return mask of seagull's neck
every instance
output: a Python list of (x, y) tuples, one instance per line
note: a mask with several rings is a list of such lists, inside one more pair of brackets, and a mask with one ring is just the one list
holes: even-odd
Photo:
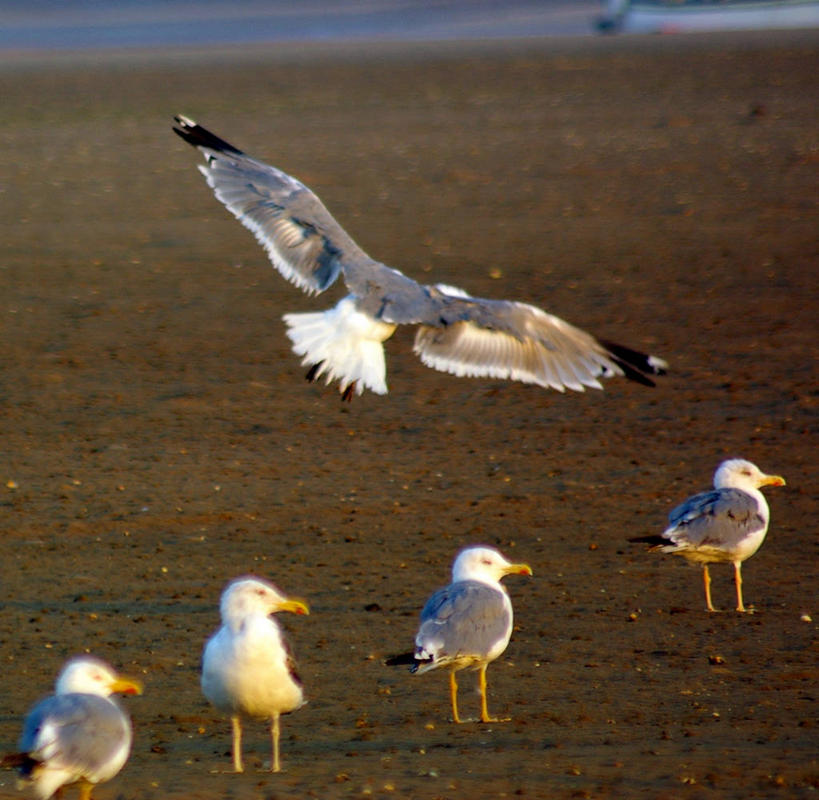
[(759, 512), (766, 522), (769, 520), (769, 507), (766, 498), (760, 489), (754, 487), (745, 489), (756, 501), (758, 506)]
[(481, 573), (476, 574), (468, 573), (463, 573), (465, 574), (453, 575), (453, 583), (464, 581), (472, 581), (481, 583), (504, 593), (506, 593), (506, 589), (499, 580)]
[(244, 632), (261, 626), (267, 628), (272, 627), (276, 627), (276, 623), (266, 614), (262, 612), (244, 612), (242, 613), (235, 613), (227, 616), (223, 623), (233, 634)]

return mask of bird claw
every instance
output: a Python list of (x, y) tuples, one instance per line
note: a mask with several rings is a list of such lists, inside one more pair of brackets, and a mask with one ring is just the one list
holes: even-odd
[(318, 373), (321, 367), (322, 367), (323, 361), (321, 361), (312, 365), (311, 365), (305, 376), (306, 380), (311, 383), (315, 381), (317, 378)]
[(351, 403), (356, 387), (356, 380), (344, 387), (341, 398), (342, 402), (347, 401), (345, 402)]

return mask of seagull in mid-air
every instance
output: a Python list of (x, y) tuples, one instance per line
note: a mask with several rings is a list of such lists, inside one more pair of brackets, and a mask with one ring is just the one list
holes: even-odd
[(669, 527), (661, 534), (633, 538), (629, 541), (652, 544), (650, 550), (681, 555), (690, 562), (702, 564), (707, 611), (715, 611), (711, 601), (709, 564), (729, 562), (734, 565), (737, 611), (745, 613), (742, 591), (741, 564), (757, 551), (765, 538), (769, 523), (769, 506), (759, 487), (785, 485), (785, 479), (778, 475), (767, 475), (751, 462), (743, 459), (730, 459), (721, 463), (714, 475), (714, 489), (694, 495), (672, 510), (669, 515)]
[(387, 665), (410, 664), (412, 673), (421, 674), (440, 667), (449, 669), (451, 705), (454, 723), (462, 723), (458, 709), (456, 672), (467, 669), (480, 671), (478, 685), (481, 698), (480, 720), (485, 723), (503, 721), (490, 716), (487, 708), (486, 671), (489, 663), (498, 658), (507, 648), (513, 628), (513, 612), (510, 598), (500, 581), (504, 576), (512, 574), (533, 575), (528, 564), (510, 562), (499, 552), (492, 547), (474, 546), (461, 550), (453, 563), (451, 584), (433, 593), (424, 606), (413, 652), (394, 656), (386, 660)]
[(37, 800), (45, 800), (59, 795), (63, 786), (79, 783), (81, 800), (90, 800), (93, 787), (97, 784), (111, 779), (122, 769), (129, 756), (132, 739), (132, 728), (129, 718), (112, 697), (113, 693), (140, 694), (143, 688), (139, 682), (119, 675), (107, 664), (92, 656), (79, 656), (68, 661), (59, 674), (54, 694), (40, 701), (27, 715), (19, 743), (20, 753), (7, 757), (3, 763), (17, 765)]
[(442, 284), (422, 285), (367, 255), (330, 214), (318, 197), (297, 179), (250, 156), (185, 116), (177, 116), (174, 131), (203, 154), (207, 163), (199, 167), (218, 199), (255, 235), (277, 270), (287, 279), (310, 294), (323, 292), (342, 274), (349, 293), (335, 307), (323, 312), (284, 314), (287, 333), (304, 365), (309, 365), (308, 379), (338, 380), (343, 400), (367, 388), (380, 395), (388, 392), (383, 344), (400, 324), (415, 324), (417, 328), (413, 350), (427, 366), (459, 376), (509, 379), (556, 389), (583, 391), (585, 387), (602, 388), (599, 378), (621, 375), (648, 386), (655, 385), (649, 376), (663, 374), (667, 366), (663, 359), (597, 338), (535, 306), (519, 302), (472, 297), (463, 290)]
[(271, 615), (284, 610), (303, 616), (309, 613), (309, 608), (303, 601), (287, 597), (271, 583), (253, 575), (232, 580), (223, 592), (220, 600), (221, 628), (208, 640), (203, 653), (201, 685), (204, 694), (215, 707), (231, 717), (234, 772), (243, 772), (241, 716), (271, 719), (271, 772), (279, 772), (280, 715), (295, 711), (304, 704), (303, 688), (287, 638)]

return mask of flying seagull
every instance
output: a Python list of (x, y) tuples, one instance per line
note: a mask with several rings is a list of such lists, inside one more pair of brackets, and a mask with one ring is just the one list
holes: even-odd
[(119, 676), (108, 664), (89, 656), (81, 656), (69, 660), (58, 676), (55, 693), (36, 704), (26, 717), (19, 745), (20, 753), (4, 759), (4, 764), (14, 763), (20, 770), (38, 800), (46, 800), (59, 794), (62, 786), (78, 782), (80, 789), (80, 800), (90, 800), (94, 785), (111, 779), (122, 769), (130, 753), (132, 730), (129, 718), (110, 695), (114, 693), (141, 694), (142, 688), (139, 682)]
[(442, 284), (424, 286), (367, 255), (341, 227), (311, 190), (289, 175), (250, 156), (184, 116), (177, 116), (174, 131), (203, 154), (207, 163), (199, 168), (218, 199), (255, 235), (277, 270), (287, 279), (310, 294), (324, 292), (341, 274), (349, 292), (335, 307), (324, 312), (284, 314), (294, 352), (310, 367), (306, 377), (312, 381), (324, 376), (328, 384), (337, 379), (343, 400), (367, 388), (380, 395), (387, 392), (383, 344), (401, 323), (418, 325), (413, 350), (427, 366), (459, 376), (510, 379), (556, 389), (583, 391), (585, 387), (602, 388), (598, 378), (620, 375), (648, 386), (655, 385), (649, 376), (665, 373), (665, 360), (601, 340), (534, 306), (519, 302), (472, 297), (463, 290)]
[(786, 481), (781, 476), (764, 474), (751, 462), (741, 459), (732, 459), (721, 462), (714, 476), (714, 490), (695, 494), (669, 513), (669, 525), (663, 534), (631, 538), (631, 542), (643, 542), (653, 545), (649, 550), (680, 555), (691, 562), (702, 564), (707, 610), (716, 611), (711, 602), (709, 564), (727, 562), (733, 563), (738, 611), (745, 612), (742, 593), (741, 565), (759, 549), (766, 535), (769, 522), (769, 507), (759, 487), (767, 486), (784, 486)]
[(207, 642), (203, 655), (201, 685), (204, 695), (219, 710), (230, 715), (232, 727), (233, 764), (235, 773), (243, 772), (241, 741), (241, 716), (271, 719), (271, 772), (279, 772), (280, 715), (295, 711), (304, 704), (303, 687), (287, 640), (279, 625), (269, 616), (282, 610), (301, 615), (309, 614), (308, 606), (303, 601), (287, 597), (271, 583), (253, 576), (232, 580), (223, 592), (220, 603), (222, 626)]
[(445, 667), (449, 669), (453, 722), (462, 723), (458, 712), (456, 672), (465, 669), (478, 670), (481, 701), (481, 723), (502, 721), (489, 716), (487, 707), (486, 688), (486, 671), (489, 664), (504, 652), (509, 642), (513, 625), (513, 610), (508, 594), (500, 581), (507, 574), (532, 575), (529, 565), (509, 562), (498, 550), (487, 547), (468, 547), (458, 554), (452, 568), (452, 583), (431, 595), (421, 613), (421, 624), (416, 636), (414, 652), (391, 657), (385, 662), (389, 665), (411, 664), (411, 672), (421, 674), (434, 669)]

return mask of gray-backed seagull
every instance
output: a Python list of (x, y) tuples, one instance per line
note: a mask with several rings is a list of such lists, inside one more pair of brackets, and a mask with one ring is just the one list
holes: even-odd
[(45, 800), (59, 794), (62, 786), (79, 783), (80, 800), (89, 800), (94, 785), (110, 780), (122, 769), (129, 756), (132, 740), (132, 727), (127, 715), (112, 697), (113, 693), (140, 694), (143, 688), (139, 682), (119, 675), (107, 664), (90, 656), (78, 656), (68, 661), (59, 674), (54, 695), (47, 697), (34, 706), (27, 716), (19, 743), (20, 752), (3, 760), (5, 764), (15, 764), (20, 770), (26, 783), (30, 783), (33, 794), (39, 800)]
[(310, 367), (307, 376), (311, 381), (325, 375), (327, 384), (337, 379), (344, 400), (367, 388), (380, 395), (387, 392), (385, 358), (382, 344), (401, 323), (418, 325), (413, 350), (427, 366), (459, 376), (509, 379), (556, 389), (602, 388), (599, 378), (620, 375), (652, 387), (651, 375), (663, 374), (668, 364), (662, 359), (597, 338), (534, 306), (514, 301), (481, 299), (448, 285), (422, 285), (368, 256), (329, 213), (318, 197), (298, 180), (246, 154), (188, 118), (177, 115), (175, 132), (205, 155), (206, 164), (199, 167), (218, 199), (255, 235), (275, 267), (285, 278), (310, 294), (323, 292), (342, 274), (349, 294), (327, 312), (284, 314), (294, 352)]
[(421, 623), (415, 641), (414, 652), (391, 657), (385, 662), (390, 665), (411, 663), (411, 672), (419, 674), (442, 667), (449, 668), (451, 702), (453, 719), (457, 724), (462, 721), (458, 713), (456, 672), (465, 669), (478, 670), (482, 722), (502, 721), (489, 716), (487, 707), (486, 688), (486, 671), (488, 664), (499, 657), (507, 648), (513, 628), (513, 612), (510, 598), (500, 581), (507, 574), (531, 575), (533, 570), (526, 564), (509, 562), (501, 553), (491, 547), (469, 547), (458, 553), (452, 568), (452, 583), (431, 595), (421, 613)]
[(769, 508), (765, 498), (759, 488), (765, 486), (784, 486), (786, 481), (781, 476), (763, 474), (756, 465), (744, 459), (730, 459), (721, 463), (714, 474), (714, 490), (696, 494), (672, 510), (669, 515), (669, 526), (662, 534), (633, 538), (629, 541), (650, 543), (652, 551), (681, 555), (690, 562), (702, 564), (707, 611), (715, 611), (711, 601), (709, 563), (733, 563), (738, 611), (745, 612), (742, 593), (741, 564), (759, 549), (767, 533), (769, 522)]

